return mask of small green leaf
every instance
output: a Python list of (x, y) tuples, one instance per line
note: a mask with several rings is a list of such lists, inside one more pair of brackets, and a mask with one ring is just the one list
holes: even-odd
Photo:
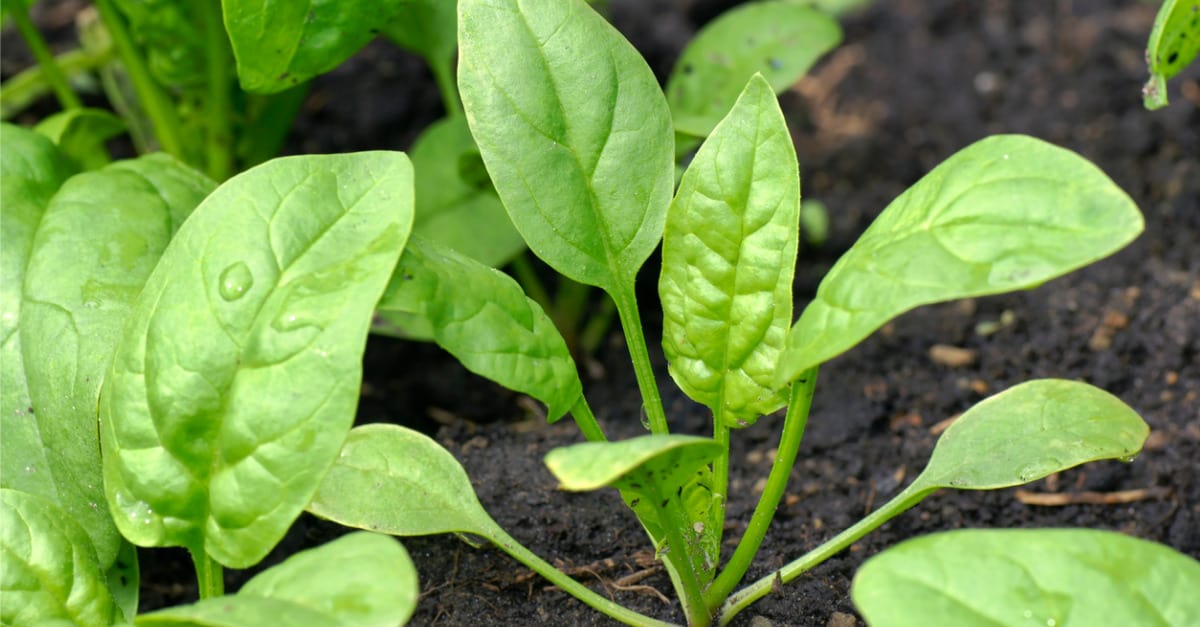
[(373, 39), (380, 28), (396, 15), (405, 0), (351, 0), (339, 2), (272, 2), (268, 0), (222, 0), (224, 21), (233, 49), (241, 85), (247, 92), (270, 93), (289, 88), (334, 68)]
[(408, 554), (400, 543), (387, 536), (364, 532), (354, 532), (315, 548), (292, 555), (284, 562), (254, 577), (239, 590), (237, 597), (250, 596), (290, 601), (338, 618), (344, 624), (365, 627), (384, 627), (404, 624), (415, 610), (419, 591), (416, 571)]
[(1072, 152), (1026, 136), (1010, 135), (986, 138), (953, 155), (892, 202), (825, 277), (817, 293), (791, 331), (776, 381), (787, 382), (808, 368), (848, 350), (888, 320), (917, 306), (948, 300), (1031, 288), (1109, 255), (1132, 241), (1143, 229), (1143, 218), (1132, 200), (1094, 165)]
[(35, 127), (36, 131), (45, 135), (57, 144), (64, 153), (79, 163), (95, 168), (105, 164), (93, 162), (93, 155), (104, 149), (104, 142), (126, 131), (126, 124), (109, 110), (84, 108), (66, 110), (47, 117)]
[[(451, 62), (457, 50), (457, 3), (444, 0), (406, 0), (399, 4), (392, 19), (383, 28), (383, 33), (397, 44), (425, 57), (430, 64)], [(416, 158), (414, 154), (413, 159), (416, 167)]]
[(466, 122), (461, 115), (436, 122), (424, 131), (410, 151), (415, 177), (415, 221), (413, 233), (447, 247), (492, 267), (500, 267), (526, 248), (524, 243), (505, 210), (484, 171), (482, 181), (471, 180), (464, 175), (464, 168), (473, 159), (481, 171), (480, 157)]
[(172, 0), (113, 0), (127, 21), (129, 30), (145, 56), (151, 72), (160, 83), (174, 87), (197, 87), (205, 84), (207, 56), (203, 15), (203, 8), (197, 3)]
[(57, 503), (88, 531), (103, 569), (112, 565), (121, 539), (104, 502), (96, 408), (102, 381), (133, 303), (177, 228), (216, 185), (164, 153), (156, 153), (71, 177), (52, 199), (42, 219), (27, 270), (22, 306), (21, 343), (35, 417), (48, 464), (41, 471), (54, 478), (58, 492)]
[(352, 627), (350, 623), (346, 623), (333, 616), (289, 600), (264, 598), (252, 596), (233, 595), (205, 599), (189, 605), (177, 606), (138, 616), (134, 624), (140, 627), (239, 627), (265, 625), (286, 625), (290, 627)]
[(128, 541), (122, 540), (116, 558), (106, 573), (108, 588), (112, 594), (115, 603), (124, 616), (126, 622), (132, 622), (136, 616), (140, 597), (140, 567), (136, 547)]
[(31, 130), (7, 124), (0, 124), (0, 218), (3, 225), (0, 234), (0, 439), (3, 443), (3, 453), (0, 457), (0, 487), (15, 489), (44, 497), (56, 504), (59, 500), (58, 486), (50, 474), (41, 435), (29, 392), (20, 338), (22, 288), (36, 233), (46, 208), (54, 194), (73, 172), (74, 167), (49, 139)]
[(653, 475), (653, 482), (672, 490), (689, 480), (695, 470), (707, 464), (724, 449), (712, 439), (682, 435), (645, 435), (616, 442), (586, 442), (552, 450), (546, 455), (545, 462), (560, 483), (560, 489), (574, 491), (587, 491), (609, 486), (636, 491), (644, 486), (643, 479)]
[(656, 79), (640, 55), (615, 29), (581, 0), (464, 0), (459, 3), (459, 84), (470, 128), (506, 209), (533, 251), (564, 276), (613, 292), (631, 285), (639, 267), (658, 245), (673, 186), (673, 139), (669, 111)]
[(798, 166), (785, 120), (768, 82), (755, 74), (728, 116), (719, 124), (691, 162), (669, 211), (662, 251), (663, 260), (659, 291), (663, 306), (663, 346), (673, 379), (691, 398), (709, 407), (728, 427), (745, 426), (785, 405), (788, 396), (775, 387), (773, 377), (792, 319), (792, 284), (797, 248), (800, 192)]
[(1097, 625), (1146, 625), (1179, 626), (1200, 624), (1200, 562), (1159, 544), (1107, 531), (1076, 529), (1018, 530), (961, 530), (929, 535), (903, 542), (868, 560), (856, 574), (851, 592), (855, 603), (871, 627), (1035, 625), (1078, 627)]
[[(85, 530), (64, 511), (45, 498), (13, 490), (0, 489), (0, 550), (3, 554), (3, 577), (0, 583), (0, 621), (5, 625), (32, 625), (55, 619), (63, 619), (82, 626), (107, 626), (113, 624), (120, 615), (107, 588), (105, 576)], [(5, 455), (10, 443), (6, 440)]]
[(1153, 110), (1168, 105), (1166, 88), (1168, 80), (1178, 74), (1200, 54), (1200, 0), (1164, 0), (1157, 15), (1147, 46), (1146, 57), (1152, 78), (1143, 89), (1144, 105), (1147, 109)]
[(552, 423), (572, 408), (582, 393), (582, 386), (569, 350), (554, 324), (537, 304), (526, 296), (517, 283), (507, 275), (453, 251), (413, 237), (402, 256), (384, 297), (377, 307), (382, 311), (393, 308), (410, 313), (428, 322), (436, 342), (459, 359), (465, 367), (506, 387), (532, 396), (548, 406), (548, 418)]
[(429, 437), (407, 428), (391, 424), (367, 424), (351, 430), (333, 466), (325, 476), (308, 509), (313, 514), (347, 526), (403, 536), (426, 535), (457, 532), (474, 533), (490, 538), (495, 524), (480, 504), (464, 469), (452, 455)]
[(982, 401), (961, 415), (940, 437), (927, 467), (914, 482), (913, 488), (995, 489), (1023, 484), (1084, 463), (1104, 459), (1127, 459), (1139, 453), (1150, 429), (1137, 413), (1111, 394), (1084, 383), (1064, 380), (1044, 379), (1023, 383)]
[(782, 92), (800, 79), (818, 59), (841, 41), (842, 33), (837, 23), (825, 14), (808, 7), (782, 2), (762, 2), (744, 5), (728, 11), (706, 26), (689, 42), (668, 79), (666, 89), (676, 130), (700, 137), (707, 136), (732, 107), (747, 80), (761, 72), (776, 93)]
[[(677, 533), (700, 585), (711, 582), (719, 556), (719, 530), (710, 528), (700, 521), (710, 521), (710, 509), (720, 504), (722, 496), (713, 493), (709, 463), (724, 451), (723, 446), (711, 439), (682, 435), (647, 435), (617, 442), (586, 442), (552, 450), (546, 455), (545, 462), (564, 490), (585, 491), (611, 486), (620, 490), (624, 500), (635, 512), (660, 552), (680, 551), (668, 541), (671, 533)], [(677, 564), (667, 561), (673, 579), (680, 577)]]
[(359, 394), (362, 354), (371, 312), (383, 290), (412, 226), (412, 170), (403, 153), (370, 152), (340, 155), (291, 157), (274, 160), (228, 180), (200, 205), (172, 241), (135, 304), (102, 390), (100, 405), (106, 495), (122, 534), (139, 546), (184, 546), (232, 568), (255, 564), (274, 546), (314, 493), (352, 423)]

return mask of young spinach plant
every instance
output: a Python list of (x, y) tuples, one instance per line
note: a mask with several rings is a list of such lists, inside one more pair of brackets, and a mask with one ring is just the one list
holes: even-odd
[[(590, 441), (550, 452), (545, 461), (566, 490), (618, 489), (645, 529), (671, 579), (689, 625), (725, 624), (742, 609), (940, 489), (995, 489), (1025, 483), (1088, 461), (1135, 456), (1149, 431), (1139, 416), (1118, 399), (1085, 383), (1060, 380), (1034, 380), (995, 395), (963, 414), (942, 436), (925, 471), (894, 499), (818, 548), (737, 592), (782, 496), (806, 424), (820, 364), (846, 351), (890, 319), (922, 304), (1031, 288), (1121, 249), (1142, 231), (1142, 216), (1130, 199), (1094, 166), (1071, 152), (1025, 136), (989, 137), (953, 155), (894, 201), (832, 269), (796, 323), (792, 324), (792, 282), (799, 216), (799, 172), (787, 127), (768, 80), (754, 76), (696, 154), (673, 195), (674, 125), (666, 99), (644, 62), (622, 37), (583, 3), (552, 0), (461, 0), (459, 4), (459, 84), (469, 127), (505, 208), (532, 251), (565, 277), (606, 290), (616, 304), (652, 434), (609, 443), (583, 394), (570, 354), (542, 311), (510, 278), (434, 244), (414, 240), (405, 252), (383, 302), (423, 320), (431, 336), (473, 370), (547, 403), (551, 421), (569, 412)], [(593, 608), (629, 624), (661, 624), (590, 591), (521, 546), (485, 513), (458, 462), (429, 438), (395, 425), (369, 425), (355, 429), (309, 506), (310, 512), (347, 525), (402, 535), (467, 532), (486, 538)], [(731, 555), (722, 556), (730, 440), (736, 430), (786, 407), (779, 450), (752, 518)], [(663, 263), (659, 289), (664, 309), (663, 349), (676, 384), (713, 414), (712, 437), (671, 434), (645, 343), (634, 287), (637, 272), (661, 240)]]
[[(253, 566), (275, 545), (312, 495), (349, 429), (358, 397), (362, 351), (371, 314), (409, 234), (412, 211), (411, 167), (400, 152), (283, 158), (243, 173), (220, 186), (162, 152), (80, 173), (61, 148), (39, 132), (0, 124), (0, 204), (4, 226), (0, 257), (0, 442), (0, 570), (0, 622), (37, 625), (56, 620), (82, 625), (284, 624), (314, 626), (398, 624), (416, 607), (416, 574), (401, 544), (377, 534), (357, 533), (297, 555), (251, 579), (235, 595), (223, 595), (223, 568)], [(137, 617), (139, 574), (135, 547), (186, 546), (195, 560), (202, 601)], [(354, 564), (343, 570), (329, 570), (328, 563)]]

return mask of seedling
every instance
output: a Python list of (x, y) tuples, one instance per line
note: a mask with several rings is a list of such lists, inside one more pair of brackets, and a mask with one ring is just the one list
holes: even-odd
[[(585, 398), (570, 354), (541, 311), (513, 281), (468, 259), (413, 238), (382, 302), (425, 320), (432, 336), (472, 370), (544, 401), (552, 422), (569, 411), (589, 442), (549, 452), (545, 461), (567, 491), (615, 487), (643, 526), (672, 580), (685, 620), (692, 625), (725, 624), (740, 611), (939, 489), (993, 489), (1022, 484), (1094, 459), (1132, 459), (1149, 432), (1144, 422), (1118, 399), (1083, 382), (1035, 380), (997, 394), (964, 413), (943, 435), (925, 471), (893, 500), (820, 547), (736, 593), (779, 503), (803, 436), (820, 364), (848, 350), (893, 317), (922, 304), (1031, 288), (1117, 251), (1142, 231), (1142, 217), (1133, 202), (1094, 166), (1074, 153), (1025, 136), (998, 136), (983, 140), (952, 156), (894, 201), (832, 269), (794, 326), (791, 288), (800, 220), (798, 167), (786, 125), (767, 79), (754, 76), (699, 150), (672, 197), (675, 130), (666, 100), (638, 53), (583, 3), (552, 0), (461, 0), (459, 6), (459, 84), (469, 125), (500, 198), (531, 250), (564, 276), (605, 290), (615, 301), (643, 400), (650, 435), (609, 443)], [(308, 509), (343, 524), (401, 535), (464, 532), (483, 537), (595, 609), (629, 624), (659, 624), (585, 588), (522, 547), (485, 513), (459, 464), (432, 440), (399, 426), (370, 425), (354, 429)], [(676, 384), (713, 414), (712, 437), (671, 434), (645, 344), (634, 288), (636, 273), (662, 240), (663, 348)], [(732, 555), (722, 555), (730, 439), (737, 430), (786, 407), (778, 453), (752, 518)], [(1173, 585), (1196, 580), (1192, 572), (1170, 571)]]
[(1152, 76), (1143, 88), (1144, 106), (1151, 111), (1168, 105), (1167, 81), (1181, 72), (1195, 59), (1200, 50), (1200, 3), (1195, 0), (1164, 0), (1157, 15), (1146, 49), (1146, 61)]

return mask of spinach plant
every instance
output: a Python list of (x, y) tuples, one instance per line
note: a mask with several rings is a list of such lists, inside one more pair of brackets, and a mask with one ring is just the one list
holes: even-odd
[[(965, 412), (942, 436), (925, 470), (900, 494), (855, 525), (769, 575), (738, 590), (778, 506), (807, 422), (820, 364), (848, 350), (890, 319), (922, 304), (1031, 288), (1121, 249), (1142, 230), (1142, 216), (1129, 197), (1081, 156), (1027, 136), (986, 138), (952, 156), (890, 204), (825, 278), (812, 301), (793, 325), (791, 288), (798, 236), (799, 182), (795, 151), (769, 81), (754, 75), (704, 142), (673, 193), (675, 130), (668, 103), (645, 64), (624, 39), (581, 2), (546, 0), (460, 0), (458, 81), (469, 127), (506, 210), (534, 253), (563, 275), (606, 291), (616, 304), (643, 401), (650, 435), (609, 443), (584, 396), (569, 353), (539, 307), (505, 276), (429, 242), (411, 242), (383, 301), (422, 320), (431, 335), (469, 368), (547, 403), (550, 421), (570, 412), (589, 442), (551, 451), (545, 461), (566, 491), (615, 487), (644, 527), (672, 581), (685, 619), (691, 625), (725, 624), (741, 610), (940, 489), (982, 490), (1018, 485), (1085, 462), (1107, 458), (1130, 459), (1140, 450), (1149, 428), (1134, 411), (1109, 394), (1079, 381), (1034, 380), (1001, 392)], [(629, 624), (659, 624), (585, 588), (521, 546), (483, 511), (461, 466), (431, 439), (396, 425), (369, 425), (355, 429), (309, 505), (310, 512), (347, 525), (401, 535), (458, 532), (481, 536), (599, 611)], [(712, 437), (670, 433), (642, 329), (634, 285), (638, 270), (662, 240), (663, 347), (672, 377), (684, 392), (713, 412)], [(781, 443), (755, 511), (731, 555), (722, 555), (731, 438), (736, 430), (784, 408)], [(1154, 573), (1180, 589), (1198, 582), (1193, 570), (1168, 568)], [(1031, 553), (1061, 532), (1031, 532), (1020, 538)], [(1180, 598), (1162, 594), (1150, 600), (1166, 613), (1180, 608)], [(1109, 536), (1080, 536), (1083, 541), (1118, 549)], [(1074, 586), (1059, 594), (1082, 599), (1096, 591)], [(1125, 580), (1144, 587), (1147, 580), (1126, 572)]]
[[(55, 620), (89, 626), (133, 622), (151, 625), (229, 624), (396, 625), (413, 612), (417, 591), (415, 571), (402, 545), (378, 534), (356, 533), (295, 556), (249, 580), (235, 595), (224, 595), (222, 569), (258, 564), (304, 507), (347, 436), (358, 397), (362, 353), (371, 314), (409, 234), (412, 218), (412, 169), (402, 153), (368, 153), (276, 159), (219, 185), (166, 154), (157, 153), (83, 172), (45, 134), (0, 124), (0, 205), (4, 225), (0, 259), (0, 441), (0, 543), (3, 547), (0, 619), (4, 624), (39, 624)], [(137, 617), (139, 574), (134, 547), (185, 546), (194, 557), (202, 601)], [(330, 562), (353, 566), (331, 571)]]
[(1168, 105), (1167, 81), (1181, 72), (1200, 54), (1200, 3), (1193, 0), (1164, 0), (1160, 8), (1147, 44), (1146, 59), (1151, 76), (1143, 88), (1144, 106), (1151, 111)]

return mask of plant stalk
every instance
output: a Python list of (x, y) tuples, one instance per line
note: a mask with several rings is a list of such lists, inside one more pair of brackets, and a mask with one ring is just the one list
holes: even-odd
[(811, 407), (817, 375), (817, 366), (801, 374), (792, 386), (780, 441), (764, 490), (756, 506), (746, 530), (727, 564), (706, 593), (706, 602), (710, 608), (715, 609), (742, 579), (757, 553), (772, 521), (784, 492), (802, 440)]
[(232, 174), (231, 90), (232, 76), (230, 72), (233, 62), (230, 45), (226, 37), (219, 3), (202, 0), (200, 4), (204, 31), (206, 63), (205, 123), (207, 130), (205, 141), (206, 173), (215, 181), (222, 182)]
[(136, 46), (112, 0), (94, 0), (104, 25), (139, 97), (143, 109), (152, 123), (157, 141), (164, 151), (186, 162), (185, 145), (179, 120), (173, 103), (151, 75), (145, 60)]
[(436, 61), (430, 60), (429, 65), (439, 91), (447, 118), (451, 118), (463, 115), (463, 107), (459, 95), (452, 65), (448, 60), (441, 59)]
[(656, 434), (668, 434), (669, 430), (660, 394), (655, 377), (643, 331), (634, 290), (633, 281), (619, 281), (620, 285), (614, 288), (610, 294), (616, 306), (634, 369), (651, 433)]
[(205, 599), (218, 597), (224, 595), (223, 567), (209, 556), (206, 552), (189, 549), (192, 557), (196, 572), (200, 599)]
[(614, 619), (628, 625), (652, 627), (672, 627), (671, 623), (660, 621), (628, 609), (598, 594), (556, 568), (523, 546), (497, 525), (493, 523), (487, 537), (502, 550), (552, 583), (589, 606)]
[(585, 397), (581, 394), (579, 399), (570, 411), (574, 420), (587, 440), (601, 442), (608, 440), (596, 419)]
[(789, 582), (836, 554), (878, 527), (917, 504), (938, 488), (914, 483), (904, 490), (886, 504), (858, 522), (803, 556), (730, 596), (721, 607), (718, 625), (727, 625), (736, 614), (767, 594), (778, 584)]
[(41, 35), (30, 19), (26, 0), (11, 0), (10, 14), (19, 32), (36, 59), (62, 108), (66, 110), (82, 108), (82, 102), (70, 86), (69, 82)]

